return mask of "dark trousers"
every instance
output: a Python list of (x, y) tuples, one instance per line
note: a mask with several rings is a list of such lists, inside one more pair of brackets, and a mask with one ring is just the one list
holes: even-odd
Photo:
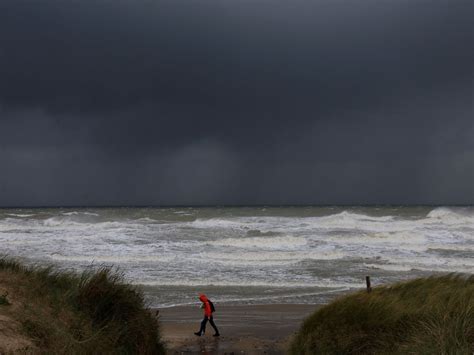
[(219, 334), (219, 332), (213, 320), (213, 318), (211, 315), (209, 318), (206, 316), (205, 316), (201, 323), (201, 327), (199, 333), (204, 334), (206, 326), (207, 321), (209, 320), (210, 325), (212, 326), (216, 334)]

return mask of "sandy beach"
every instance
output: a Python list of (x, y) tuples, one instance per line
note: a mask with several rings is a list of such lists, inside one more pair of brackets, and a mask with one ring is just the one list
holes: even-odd
[(197, 337), (193, 333), (199, 329), (199, 324), (202, 318), (202, 310), (197, 306), (184, 306), (160, 309), (160, 321), (164, 341), (170, 354), (192, 354), (196, 353), (207, 354), (284, 354), (292, 335), (299, 328), (301, 321), (319, 307), (318, 305), (301, 305), (293, 304), (271, 305), (218, 305), (214, 318), (222, 337), (216, 338), (212, 336), (213, 332), (212, 327), (208, 326), (205, 336)]

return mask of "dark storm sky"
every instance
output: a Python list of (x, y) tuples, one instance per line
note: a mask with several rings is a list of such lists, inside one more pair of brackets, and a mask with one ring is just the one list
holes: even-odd
[(463, 204), (474, 203), (474, 21), (473, 0), (340, 0), (0, 0), (0, 206), (49, 205), (289, 204), (325, 204), (418, 203)]

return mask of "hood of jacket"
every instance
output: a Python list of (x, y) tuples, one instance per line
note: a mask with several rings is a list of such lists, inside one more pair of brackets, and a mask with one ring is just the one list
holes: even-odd
[(208, 299), (206, 295), (202, 294), (199, 296), (200, 301), (204, 303), (209, 301), (208, 300)]

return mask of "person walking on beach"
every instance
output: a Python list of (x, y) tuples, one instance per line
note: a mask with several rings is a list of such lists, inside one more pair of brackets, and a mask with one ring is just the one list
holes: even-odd
[(204, 310), (204, 319), (202, 320), (200, 329), (198, 332), (194, 333), (195, 335), (200, 336), (204, 334), (205, 332), (206, 324), (208, 320), (215, 332), (213, 336), (217, 337), (220, 336), (219, 332), (213, 320), (213, 315), (212, 315), (215, 309), (213, 303), (205, 296), (207, 295), (202, 294), (199, 298), (202, 303), (201, 309), (202, 307)]

